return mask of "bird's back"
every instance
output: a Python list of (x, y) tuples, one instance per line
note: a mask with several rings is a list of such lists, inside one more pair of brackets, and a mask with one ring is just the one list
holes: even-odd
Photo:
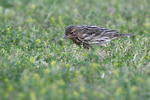
[(91, 25), (81, 25), (77, 26), (80, 27), (82, 36), (83, 43), (84, 42), (89, 45), (95, 44), (99, 44), (104, 45), (114, 39), (118, 38), (119, 37), (128, 36), (132, 36), (135, 34), (118, 34), (119, 32), (115, 30), (105, 28)]

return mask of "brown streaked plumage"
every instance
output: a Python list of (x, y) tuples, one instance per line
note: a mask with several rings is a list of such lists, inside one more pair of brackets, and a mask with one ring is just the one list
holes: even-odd
[(75, 43), (81, 47), (82, 43), (83, 45), (83, 47), (89, 49), (92, 45), (96, 44), (100, 44), (102, 46), (106, 46), (106, 44), (112, 40), (113, 40), (120, 37), (127, 36), (134, 36), (134, 34), (118, 34), (118, 31), (117, 31), (110, 29), (100, 27), (91, 25), (70, 25), (66, 27), (65, 32), (65, 37), (63, 38), (67, 37), (73, 41)]

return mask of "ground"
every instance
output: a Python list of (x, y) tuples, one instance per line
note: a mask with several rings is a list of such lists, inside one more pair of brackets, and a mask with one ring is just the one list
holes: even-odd
[[(0, 0), (0, 67), (0, 100), (67, 100), (131, 100), (150, 100), (150, 8), (149, 0)], [(91, 25), (95, 25), (112, 29), (117, 30), (121, 33), (126, 33), (137, 34), (133, 37), (126, 37), (115, 40), (108, 44), (107, 47), (95, 46), (94, 49), (86, 50), (76, 45), (69, 39), (63, 40), (65, 33), (65, 28), (70, 24), (79, 25), (84, 24)]]

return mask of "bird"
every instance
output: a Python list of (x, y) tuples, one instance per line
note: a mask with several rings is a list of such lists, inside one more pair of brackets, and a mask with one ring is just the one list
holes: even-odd
[(112, 40), (116, 39), (120, 37), (129, 36), (133, 36), (136, 34), (119, 34), (119, 32), (115, 30), (105, 28), (93, 25), (70, 25), (66, 27), (65, 31), (65, 35), (64, 40), (66, 37), (72, 40), (73, 42), (81, 47), (83, 45), (84, 48), (87, 49), (92, 48), (93, 45), (99, 45), (107, 47), (106, 46), (106, 44), (110, 42)]

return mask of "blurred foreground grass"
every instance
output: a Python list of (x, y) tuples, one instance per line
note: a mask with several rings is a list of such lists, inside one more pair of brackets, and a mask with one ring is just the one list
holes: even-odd
[[(35, 100), (58, 100), (62, 99), (67, 100), (73, 99), (74, 100), (98, 100), (102, 99), (107, 100), (150, 100), (150, 24), (150, 5), (149, 0), (96, 0), (77, 0), (73, 1), (69, 0), (0, 0), (0, 100), (28, 100), (26, 99)], [(136, 37), (126, 38), (120, 39), (113, 41), (113, 45), (109, 44), (108, 47), (95, 47), (95, 51), (91, 50), (88, 51), (73, 44), (69, 39), (63, 41), (65, 27), (71, 24), (76, 24), (74, 25), (87, 24), (96, 25), (109, 28), (120, 31), (120, 33), (129, 33), (136, 34)]]

